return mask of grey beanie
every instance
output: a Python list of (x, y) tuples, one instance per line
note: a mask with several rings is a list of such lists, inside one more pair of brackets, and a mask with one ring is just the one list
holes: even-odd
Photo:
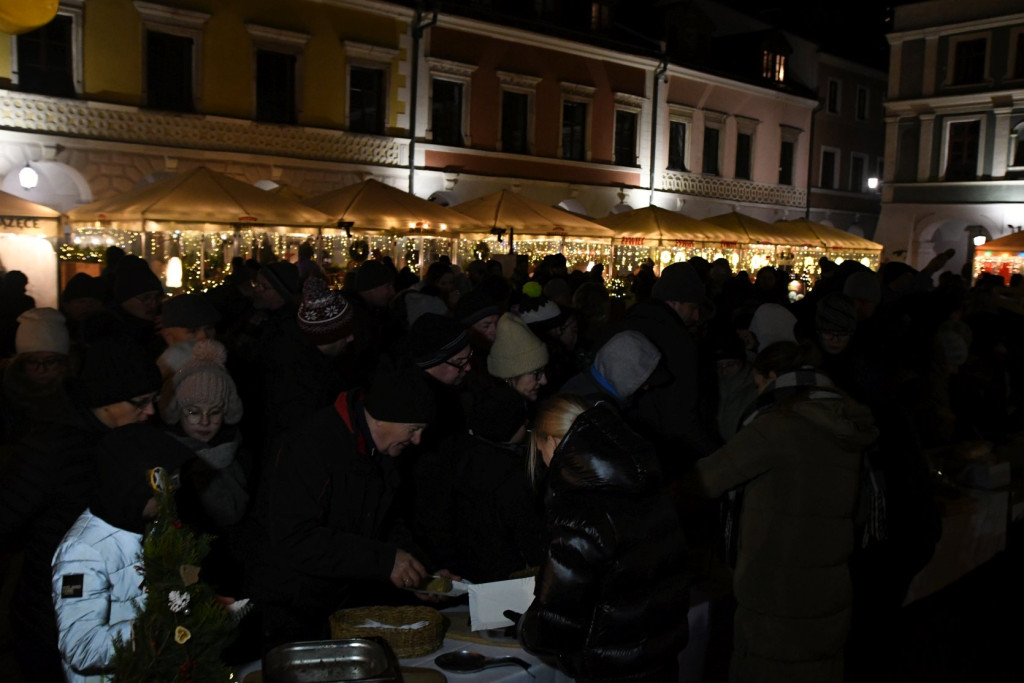
[(758, 349), (762, 350), (774, 343), (784, 341), (796, 343), (794, 328), (797, 320), (793, 313), (780, 304), (770, 303), (760, 304), (755, 311), (748, 330), (755, 335), (758, 341)]
[(636, 331), (625, 331), (616, 334), (596, 352), (594, 367), (598, 373), (608, 381), (622, 400), (628, 398), (641, 388), (654, 372), (661, 359), (661, 353), (645, 335)]
[(818, 303), (816, 309), (816, 327), (819, 331), (832, 332), (853, 332), (857, 324), (855, 307), (851, 299), (846, 295), (834, 292), (822, 298)]

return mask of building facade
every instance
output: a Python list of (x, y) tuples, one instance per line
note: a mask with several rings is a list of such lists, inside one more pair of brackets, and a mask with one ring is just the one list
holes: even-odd
[(937, 254), (952, 248), (957, 253), (947, 267), (959, 271), (972, 257), (976, 241), (1004, 236), (1024, 226), (1024, 12), (1020, 0), (988, 0), (982, 3), (964, 3), (953, 0), (935, 0), (897, 7), (891, 44), (888, 98), (886, 104), (886, 154), (882, 211), (877, 239), (886, 246), (885, 257), (921, 267)]

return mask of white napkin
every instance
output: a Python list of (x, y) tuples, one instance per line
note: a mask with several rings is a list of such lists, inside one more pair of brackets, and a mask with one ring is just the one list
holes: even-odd
[(535, 581), (534, 577), (468, 585), (471, 631), (477, 631), (510, 626), (513, 622), (503, 615), (504, 610), (512, 610), (523, 614), (532, 603)]
[(410, 624), (394, 625), (381, 623), (374, 620), (368, 619), (358, 626), (360, 628), (377, 628), (388, 629), (413, 630), (423, 628), (430, 623), (426, 620), (419, 621)]

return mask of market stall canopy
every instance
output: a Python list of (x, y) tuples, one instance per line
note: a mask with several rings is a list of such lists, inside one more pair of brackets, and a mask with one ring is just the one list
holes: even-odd
[(977, 251), (982, 252), (992, 251), (993, 252), (1008, 252), (1017, 253), (1024, 252), (1024, 232), (1018, 232), (987, 242), (983, 246), (977, 247)]
[(354, 229), (387, 230), (403, 232), (416, 231), (435, 234), (439, 231), (459, 232), (483, 230), (467, 216), (376, 180), (370, 179), (360, 183), (335, 190), (308, 200), (306, 204), (319, 210), (331, 217), (331, 223), (351, 222)]
[(655, 206), (646, 207), (608, 216), (600, 220), (600, 223), (614, 230), (618, 238), (635, 238), (663, 240), (707, 242), (744, 243), (748, 241), (747, 234), (741, 229), (718, 225), (689, 217), (683, 214)]
[(151, 220), (161, 222), (267, 225), (276, 226), (323, 226), (332, 222), (330, 216), (303, 204), (272, 194), (246, 183), (212, 171), (205, 167), (198, 167), (187, 172), (133, 189), (119, 196), (100, 200), (78, 207), (67, 213), (72, 222)]
[(822, 241), (815, 232), (806, 226), (785, 226), (778, 223), (771, 223), (737, 212), (731, 212), (704, 219), (705, 221), (722, 227), (744, 232), (747, 236), (744, 241), (751, 244), (822, 247)]
[(546, 235), (603, 238), (615, 238), (615, 232), (597, 223), (564, 210), (544, 204), (508, 190), (495, 193), (456, 205), (456, 210), (484, 226), (484, 230), (513, 228), (516, 235)]
[(58, 227), (61, 214), (52, 208), (23, 199), (12, 194), (0, 191), (0, 232), (45, 236), (55, 238), (59, 236), (59, 231)]
[(883, 245), (836, 228), (802, 219), (783, 221), (774, 224), (783, 227), (787, 230), (800, 231), (808, 230), (815, 234), (821, 243), (829, 250), (872, 251), (879, 251), (883, 250)]

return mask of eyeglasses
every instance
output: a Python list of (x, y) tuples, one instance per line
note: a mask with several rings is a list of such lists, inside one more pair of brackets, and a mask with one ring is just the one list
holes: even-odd
[(459, 370), (465, 369), (469, 364), (473, 355), (472, 349), (470, 349), (469, 353), (463, 358), (457, 361), (453, 361), (445, 360), (444, 363)]
[(127, 399), (127, 402), (134, 406), (137, 410), (144, 410), (151, 406), (155, 405), (159, 399), (159, 394), (155, 393), (143, 396)]
[(207, 422), (213, 422), (223, 417), (223, 410), (220, 408), (214, 408), (207, 411), (203, 411), (197, 408), (191, 407), (185, 409), (183, 414), (186, 421), (191, 424), (200, 424), (205, 416)]
[(51, 357), (35, 358), (31, 358), (25, 359), (24, 364), (38, 371), (45, 371), (56, 367), (61, 364), (63, 359), (58, 356), (49, 356)]
[(823, 339), (834, 342), (843, 341), (847, 340), (852, 336), (852, 332), (818, 330)]
[(530, 373), (527, 373), (523, 376), (530, 376), (532, 375), (535, 381), (539, 381), (546, 376), (546, 368), (541, 368)]

